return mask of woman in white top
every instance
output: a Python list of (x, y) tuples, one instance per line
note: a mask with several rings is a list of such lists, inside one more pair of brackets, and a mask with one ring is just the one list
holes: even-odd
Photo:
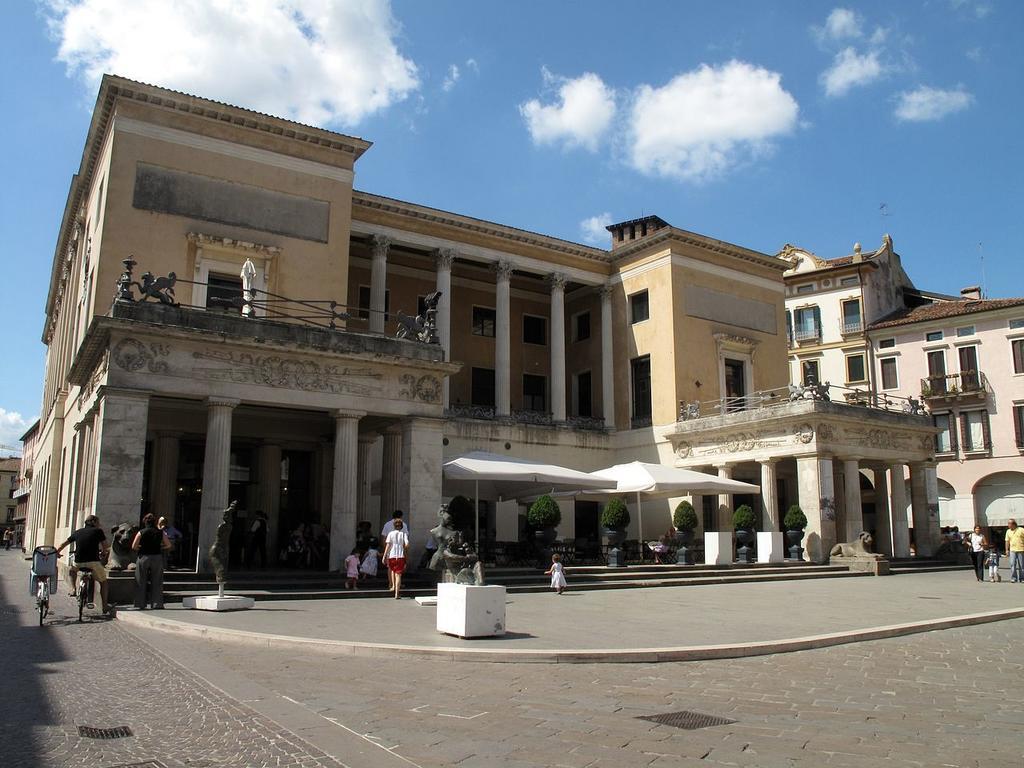
[(402, 578), (406, 565), (406, 553), (409, 546), (409, 537), (403, 529), (403, 521), (397, 518), (394, 522), (394, 528), (387, 536), (383, 554), (383, 558), (393, 578), (394, 594), (395, 599), (400, 599), (400, 593)]
[(980, 583), (984, 581), (984, 573), (985, 551), (988, 545), (985, 537), (982, 533), (981, 526), (976, 525), (973, 531), (970, 535), (969, 544), (969, 549), (977, 579)]

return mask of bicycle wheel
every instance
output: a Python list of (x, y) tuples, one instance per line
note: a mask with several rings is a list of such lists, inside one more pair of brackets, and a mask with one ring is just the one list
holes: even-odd
[(78, 620), (80, 624), (83, 620), (84, 610), (87, 598), (87, 583), (84, 578), (80, 580), (78, 594)]
[(42, 626), (46, 615), (48, 611), (48, 590), (44, 581), (40, 581), (37, 590), (37, 608), (39, 615), (39, 625)]

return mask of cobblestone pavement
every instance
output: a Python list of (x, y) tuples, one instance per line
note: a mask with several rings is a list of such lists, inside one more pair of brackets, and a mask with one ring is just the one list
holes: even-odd
[[(0, 764), (8, 768), (84, 767), (93, 768), (142, 764), (182, 768), (281, 766), (340, 768), (343, 764), (265, 717), (224, 694), (112, 622), (97, 617), (78, 625), (76, 607), (63, 584), (53, 603), (56, 612), (39, 628), (33, 600), (27, 593), (28, 565), (17, 552), (0, 552), (0, 646), (4, 659), (0, 707)], [(79, 737), (78, 725), (105, 728), (129, 726), (134, 736), (110, 740)]]

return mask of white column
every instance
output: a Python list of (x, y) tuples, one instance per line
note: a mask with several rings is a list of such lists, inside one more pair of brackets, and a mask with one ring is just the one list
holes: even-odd
[(383, 236), (374, 236), (371, 238), (372, 250), (371, 287), (369, 325), (370, 332), (383, 333), (385, 329), (385, 303), (387, 276), (387, 262), (391, 240)]
[(914, 526), (915, 551), (918, 556), (932, 556), (936, 554), (941, 540), (940, 528), (938, 518), (938, 494), (936, 469), (935, 465), (922, 462), (912, 462), (910, 466), (911, 490), (911, 502)]
[[(732, 494), (718, 494), (718, 531), (731, 531), (733, 528), (732, 524), (733, 502)], [(720, 478), (725, 479), (732, 479), (732, 466), (727, 464), (717, 465), (717, 473)]]
[(874, 536), (875, 540), (875, 551), (891, 557), (893, 553), (892, 525), (890, 515), (890, 509), (887, 473), (885, 469), (873, 468), (873, 473), (875, 496), (875, 509), (876, 523)]
[(511, 262), (501, 261), (494, 266), (497, 281), (496, 290), (495, 387), (496, 416), (505, 418), (511, 414), (511, 375), (510, 352), (511, 323), (510, 312), (510, 280), (513, 270)]
[(864, 527), (860, 483), (859, 462), (858, 458), (843, 459), (844, 489), (845, 533), (845, 541), (853, 542), (857, 540)]
[[(40, 482), (37, 494), (41, 492), (45, 500), (45, 505), (42, 509), (42, 541), (33, 543), (49, 546), (56, 546), (55, 536), (59, 511), (58, 502), (60, 495), (61, 458), (63, 446), (63, 434), (65, 406), (67, 391), (62, 389), (58, 394), (53, 407), (54, 416), (53, 421), (47, 481), (44, 488)], [(99, 421), (101, 438), (106, 430)], [(138, 507), (136, 507), (136, 514), (130, 521), (135, 522), (138, 517)], [(146, 429), (142, 429), (143, 448)], [(141, 475), (138, 494), (141, 495)], [(101, 523), (108, 522), (101, 518)], [(102, 442), (99, 449), (102, 453)]]
[(816, 456), (797, 457), (797, 474), (799, 503), (808, 521), (804, 544), (806, 557), (817, 564), (827, 562), (830, 550), (836, 544), (836, 531), (835, 520), (836, 514), (832, 459)]
[[(379, 522), (382, 527), (385, 520), (390, 519), (394, 511), (399, 509), (402, 447), (402, 426), (397, 424), (386, 428), (383, 434), (383, 451), (381, 473), (381, 489)], [(380, 531), (379, 526), (373, 534), (378, 535)]]
[[(452, 305), (451, 286), (451, 269), (456, 253), (453, 249), (441, 249), (436, 252), (436, 290), (441, 294), (437, 307), (437, 314), (436, 319), (439, 342), (445, 353), (445, 361), (451, 360), (451, 309)], [(443, 408), (448, 408), (450, 401), (450, 385), (449, 378), (445, 375), (442, 385)]]
[(258, 463), (257, 511), (262, 511), (267, 517), (267, 553), (270, 564), (275, 564), (280, 550), (278, 540), (280, 525), (281, 469), (282, 451), (281, 446), (267, 443), (259, 445)]
[(613, 289), (611, 285), (606, 284), (600, 288), (601, 304), (601, 340), (602, 390), (603, 414), (605, 427), (609, 429), (615, 429), (615, 399), (614, 376), (612, 304)]
[(153, 453), (151, 463), (151, 481), (149, 491), (151, 512), (158, 518), (163, 517), (174, 520), (177, 495), (177, 481), (180, 439), (178, 433), (159, 432), (153, 441)]
[(771, 532), (781, 531), (778, 505), (777, 488), (777, 459), (768, 459), (760, 461), (761, 473), (762, 525), (761, 530)]
[(409, 562), (414, 566), (418, 563), (424, 547), (429, 529), (434, 526), (441, 501), (442, 421), (437, 419), (419, 418), (409, 418), (402, 423), (401, 444), (401, 476), (403, 480), (400, 499), (410, 532), (412, 553)]
[(373, 535), (378, 535), (381, 525), (377, 515), (372, 515), (370, 510), (371, 488), (370, 468), (371, 452), (377, 440), (377, 434), (360, 434), (358, 438), (357, 481), (357, 503), (358, 521), (370, 521)]
[(557, 422), (564, 422), (566, 418), (565, 344), (565, 312), (564, 293), (567, 280), (564, 274), (554, 273), (548, 276), (551, 292), (550, 362), (551, 378), (550, 386), (551, 392), (551, 408), (553, 420)]
[(216, 531), (223, 518), (223, 512), (229, 503), (230, 457), (232, 426), (232, 413), (240, 400), (217, 397), (212, 397), (207, 400), (207, 424), (203, 471), (201, 508), (198, 543), (198, 564), (200, 572), (210, 572), (209, 550), (215, 539)]
[(355, 544), (357, 513), (357, 468), (359, 419), (365, 414), (361, 412), (339, 410), (334, 413), (335, 431), (330, 538), (329, 571), (334, 572), (340, 570), (344, 560)]
[(890, 465), (889, 475), (891, 490), (891, 526), (893, 545), (893, 556), (897, 558), (905, 558), (910, 556), (909, 541), (909, 531), (907, 515), (907, 498), (904, 465), (900, 463)]

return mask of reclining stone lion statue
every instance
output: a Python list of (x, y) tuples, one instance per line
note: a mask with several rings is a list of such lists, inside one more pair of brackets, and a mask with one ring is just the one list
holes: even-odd
[(860, 533), (857, 541), (837, 543), (830, 551), (830, 558), (858, 558), (885, 559), (884, 555), (872, 551), (873, 547), (873, 536), (868, 532), (865, 531)]
[(108, 570), (128, 570), (134, 567), (136, 562), (136, 552), (130, 547), (139, 528), (127, 522), (123, 522), (111, 530), (111, 549), (108, 564)]

